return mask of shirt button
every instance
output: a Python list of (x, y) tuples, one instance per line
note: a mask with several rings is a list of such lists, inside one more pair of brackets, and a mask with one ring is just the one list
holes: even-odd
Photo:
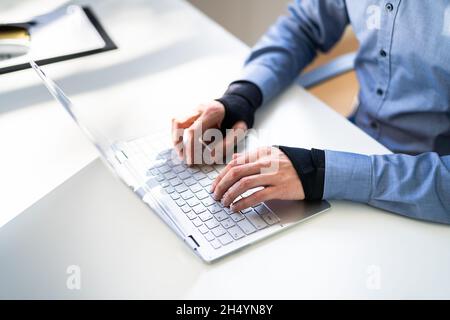
[(378, 94), (376, 95), (382, 96), (383, 94), (383, 90), (381, 89), (377, 89), (376, 93)]
[(387, 3), (385, 7), (387, 11), (391, 12), (394, 8), (394, 7), (391, 3)]
[(386, 51), (382, 49), (381, 49), (379, 53), (381, 57), (386, 57), (387, 55)]
[(377, 122), (373, 121), (371, 121), (370, 124), (371, 128), (376, 129), (378, 128), (378, 126)]

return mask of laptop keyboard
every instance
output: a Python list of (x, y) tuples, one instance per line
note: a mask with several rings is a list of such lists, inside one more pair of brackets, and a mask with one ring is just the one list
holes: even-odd
[[(149, 178), (153, 177), (170, 196), (180, 209), (211, 245), (215, 249), (228, 245), (234, 241), (241, 239), (258, 231), (266, 228), (281, 221), (263, 202), (253, 207), (234, 213), (229, 208), (224, 206), (218, 201), (214, 200), (210, 191), (210, 186), (219, 173), (215, 166), (208, 165), (194, 166), (189, 166), (172, 157), (172, 148), (158, 153), (158, 162), (150, 167), (146, 167), (146, 174)], [(127, 143), (133, 154), (145, 155), (149, 158), (147, 164), (155, 157), (150, 157), (149, 149), (152, 146), (144, 144), (140, 138)], [(244, 194), (237, 199), (250, 195), (252, 191)]]

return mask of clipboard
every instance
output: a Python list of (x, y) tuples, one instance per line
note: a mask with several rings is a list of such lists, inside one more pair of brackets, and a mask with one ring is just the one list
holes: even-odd
[[(95, 29), (98, 34), (102, 39), (104, 43), (104, 47), (88, 50), (73, 53), (55, 56), (51, 56), (35, 61), (40, 65), (45, 65), (54, 63), (78, 58), (82, 57), (96, 54), (109, 51), (114, 50), (118, 48), (102, 26), (99, 20), (95, 15), (90, 7), (86, 6), (82, 6), (81, 8), (91, 24)], [(0, 75), (30, 68), (30, 64), (27, 62), (22, 61), (22, 62), (17, 64), (3, 67), (0, 67)]]

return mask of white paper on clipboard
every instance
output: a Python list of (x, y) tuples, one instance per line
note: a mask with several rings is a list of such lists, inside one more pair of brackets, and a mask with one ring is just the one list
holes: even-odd
[(102, 37), (86, 15), (83, 9), (80, 6), (72, 5), (64, 9), (61, 14), (51, 20), (44, 23), (39, 23), (31, 28), (31, 42), (30, 51), (25, 55), (1, 61), (0, 62), (0, 68), (2, 68), (27, 63), (30, 59), (39, 60), (51, 58), (103, 48), (105, 46), (105, 42)]

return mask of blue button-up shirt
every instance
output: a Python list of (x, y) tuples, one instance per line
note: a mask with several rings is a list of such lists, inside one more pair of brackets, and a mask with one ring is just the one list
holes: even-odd
[(324, 191), (324, 198), (359, 201), (412, 217), (446, 223), (450, 223), (450, 150), (450, 0), (298, 0), (291, 4), (288, 15), (280, 18), (254, 47), (246, 63), (242, 80), (251, 81), (260, 87), (266, 103), (294, 80), (302, 69), (313, 60), (318, 51), (326, 52), (340, 39), (347, 25), (351, 24), (360, 44), (355, 64), (355, 68), (360, 85), (359, 104), (356, 114), (356, 124), (370, 135), (398, 154), (369, 156), (326, 150), (326, 165)]

